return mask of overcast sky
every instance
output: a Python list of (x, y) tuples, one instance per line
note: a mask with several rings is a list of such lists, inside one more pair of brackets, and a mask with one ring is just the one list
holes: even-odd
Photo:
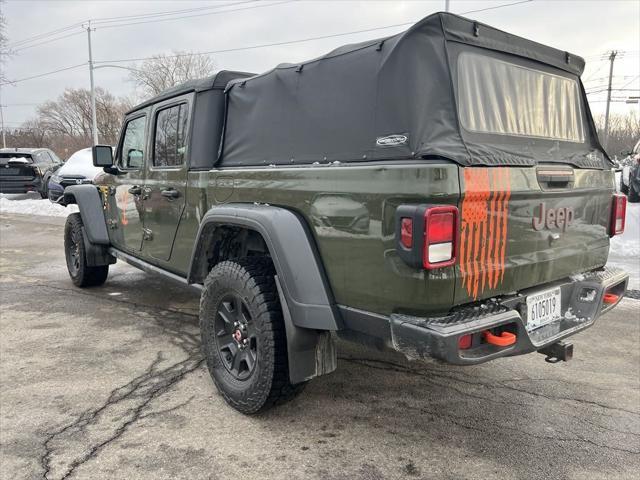
[[(282, 1), (247, 2), (240, 0), (210, 1), (66, 1), (6, 0), (1, 6), (7, 21), (7, 32), (10, 44), (90, 19), (102, 19), (93, 35), (94, 62), (144, 57), (178, 50), (209, 51), (280, 42), (413, 22), (434, 12), (444, 10), (445, 0), (411, 1)], [(614, 64), (614, 87), (640, 90), (640, 0), (592, 0), (588, 1), (534, 0), (527, 3), (467, 14), (469, 17), (521, 36), (585, 57), (588, 63), (583, 77), (588, 91), (607, 87), (608, 64), (605, 53), (613, 49), (623, 52)], [(340, 45), (394, 34), (408, 27), (395, 27), (382, 30), (293, 44), (210, 55), (218, 68), (260, 72), (282, 62), (297, 62), (318, 56)], [(55, 41), (33, 41), (27, 45), (40, 44), (21, 50), (16, 46), (16, 54), (7, 61), (4, 67), (9, 78), (15, 80), (87, 62), (87, 39), (79, 24), (56, 35), (68, 37)], [(5, 107), (5, 121), (8, 127), (15, 127), (35, 114), (35, 104), (57, 97), (66, 87), (89, 88), (89, 68), (84, 66), (51, 75), (2, 87), (2, 103)], [(105, 68), (95, 71), (96, 84), (118, 95), (130, 95), (134, 89), (125, 69)], [(155, 17), (172, 20), (149, 23), (150, 18), (117, 19), (106, 24), (104, 19), (109, 18), (232, 4), (238, 5), (186, 13), (191, 18)], [(451, 12), (459, 13), (513, 3), (518, 0), (485, 1), (481, 0), (451, 0)], [(606, 92), (590, 95), (592, 109), (596, 114), (604, 111)], [(613, 103), (615, 113), (639, 112), (639, 105)], [(638, 96), (639, 91), (614, 92), (615, 97)], [(135, 61), (118, 65), (135, 66)]]

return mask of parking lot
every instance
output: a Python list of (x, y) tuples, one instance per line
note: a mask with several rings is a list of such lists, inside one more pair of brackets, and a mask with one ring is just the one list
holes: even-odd
[(67, 275), (62, 246), (63, 218), (33, 217), (3, 214), (0, 218), (0, 446), (1, 478), (134, 478), (247, 479), (546, 478), (637, 478), (640, 458), (640, 301), (626, 300), (591, 329), (574, 338), (575, 360), (551, 366), (536, 354), (465, 368), (444, 365), (410, 363), (397, 355), (366, 350), (340, 342), (338, 371), (312, 381), (296, 400), (260, 416), (246, 417), (227, 407), (213, 385), (200, 355), (197, 323), (198, 293), (118, 263), (104, 287), (82, 290), (73, 287)]

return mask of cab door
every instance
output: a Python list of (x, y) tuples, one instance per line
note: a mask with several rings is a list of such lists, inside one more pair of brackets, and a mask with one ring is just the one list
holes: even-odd
[(191, 95), (175, 98), (154, 107), (150, 132), (150, 160), (147, 167), (144, 188), (144, 256), (163, 261), (170, 261), (174, 241), (182, 213), (185, 207), (185, 202), (187, 171), (188, 141)]
[(106, 216), (112, 243), (116, 248), (126, 251), (137, 252), (141, 250), (143, 238), (143, 227), (142, 220), (143, 216), (142, 201), (144, 177), (144, 168), (146, 156), (147, 124), (147, 113), (137, 113), (126, 119), (118, 148), (116, 152), (116, 163), (119, 173), (113, 177), (112, 183), (109, 189), (109, 200), (107, 204)]

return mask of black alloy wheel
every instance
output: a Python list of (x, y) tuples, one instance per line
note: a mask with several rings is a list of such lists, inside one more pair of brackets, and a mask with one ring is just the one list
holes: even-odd
[(223, 364), (229, 373), (236, 379), (242, 381), (250, 377), (256, 365), (258, 344), (255, 325), (250, 312), (246, 304), (238, 294), (230, 293), (221, 299), (214, 322), (216, 346)]

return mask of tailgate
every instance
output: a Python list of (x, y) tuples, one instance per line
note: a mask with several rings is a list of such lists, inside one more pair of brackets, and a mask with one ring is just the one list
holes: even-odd
[(461, 231), (455, 299), (456, 304), (514, 292), (603, 266), (607, 260), (609, 244), (608, 226), (613, 192), (613, 173), (607, 170), (579, 169), (567, 166), (524, 167), (460, 168), (460, 179), (464, 194), (461, 204)]

